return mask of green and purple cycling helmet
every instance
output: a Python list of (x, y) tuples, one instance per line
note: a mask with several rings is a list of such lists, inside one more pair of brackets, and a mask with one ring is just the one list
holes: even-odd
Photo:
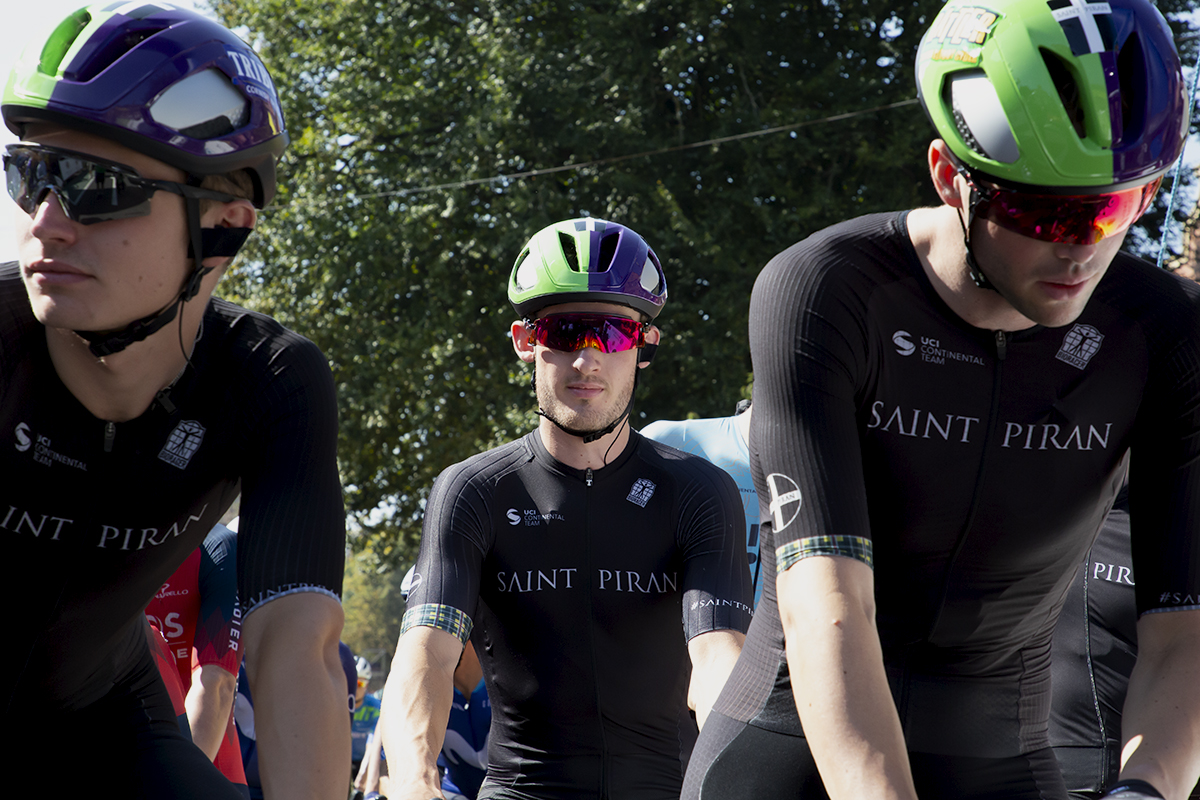
[(530, 239), (514, 263), (508, 285), (508, 299), (518, 314), (525, 318), (532, 318), (545, 306), (578, 302), (603, 302), (627, 306), (643, 314), (648, 321), (656, 318), (663, 308), (667, 297), (667, 283), (658, 257), (642, 237), (624, 225), (600, 219), (587, 217), (562, 221), (543, 228)]
[(1075, 192), (1082, 189), (1110, 191), (1146, 183), (1163, 174), (1179, 156), (1188, 127), (1188, 103), (1180, 64), (1170, 29), (1161, 14), (1147, 0), (1111, 0), (1091, 4), (1076, 0), (1000, 0), (993, 2), (949, 0), (922, 39), (917, 58), (917, 82), (920, 99), (938, 131), (958, 159), (973, 172), (999, 184)]
[(7, 128), (23, 138), (28, 124), (45, 122), (101, 136), (199, 177), (247, 169), (254, 181), (254, 204), (261, 208), (270, 202), (275, 192), (275, 162), (288, 145), (280, 103), (270, 75), (254, 50), (226, 28), (200, 14), (165, 4), (106, 2), (82, 7), (64, 19), (44, 38), (30, 42), (10, 74), (0, 103)]
[[(1171, 30), (1158, 10), (1146, 0), (995, 0), (949, 0), (923, 37), (917, 56), (916, 76), (919, 97), (930, 119), (975, 190), (987, 183), (974, 200), (1003, 206), (1005, 198), (1015, 199), (999, 213), (1001, 224), (1045, 240), (1090, 242), (1127, 228), (1147, 207), (1161, 177), (1180, 156), (1189, 125), (1189, 102)], [(1062, 221), (1055, 229), (1043, 225), (1056, 197), (1078, 200), (1079, 219)], [(1089, 234), (1086, 217), (1095, 211), (1098, 221)], [(1085, 196), (1108, 196), (1089, 207)], [(1041, 210), (1032, 198), (1045, 197)]]
[[(254, 50), (226, 28), (200, 14), (161, 3), (107, 2), (86, 6), (69, 15), (44, 36), (30, 41), (7, 79), (0, 105), (6, 126), (24, 140), (31, 125), (47, 124), (102, 137), (186, 172), (185, 183), (139, 181), (141, 186), (172, 191), (183, 196), (189, 233), (188, 256), (195, 264), (175, 302), (114, 332), (78, 331), (98, 358), (115, 353), (151, 335), (175, 318), (182, 304), (198, 294), (201, 280), (212, 269), (201, 264), (205, 257), (233, 257), (251, 231), (247, 228), (201, 228), (200, 199), (235, 200), (235, 196), (199, 187), (206, 176), (243, 172), (251, 183), (250, 201), (260, 209), (270, 203), (276, 191), (276, 161), (289, 144), (280, 104), (272, 78)], [(19, 145), (6, 158), (10, 193), (31, 215), (46, 191), (54, 190), (62, 203), (69, 182), (83, 201), (88, 166), (93, 182), (102, 170), (117, 167), (116, 177), (130, 169), (53, 148)], [(74, 217), (84, 224), (121, 217), (119, 213), (91, 218)], [(148, 213), (148, 204), (137, 205), (131, 214)], [(22, 197), (31, 184), (35, 196)], [(139, 186), (136, 177), (125, 184)]]

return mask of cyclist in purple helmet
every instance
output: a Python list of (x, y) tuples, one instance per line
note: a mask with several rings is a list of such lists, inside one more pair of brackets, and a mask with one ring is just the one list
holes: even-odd
[[(7, 189), (17, 208), (18, 262), (0, 265), (0, 530), (9, 549), (1, 597), (18, 614), (3, 671), (5, 712), (33, 742), (66, 729), (76, 739), (71, 770), (54, 778), (53, 788), (74, 793), (107, 789), (131, 797), (238, 797), (200, 750), (182, 738), (145, 645), (143, 607), (241, 493), (239, 584), (246, 666), (259, 707), (259, 746), (267, 792), (287, 798), (336, 797), (348, 788), (349, 722), (337, 648), (342, 622), (339, 598), (344, 555), (344, 517), (336, 465), (336, 401), (328, 363), (312, 343), (265, 317), (211, 297), (218, 281), (275, 192), (275, 162), (288, 143), (272, 79), (252, 49), (227, 30), (201, 15), (166, 5), (129, 3), (89, 5), (65, 18), (44, 38), (32, 41), (7, 80), (2, 99), (3, 121), (22, 139), (3, 153)], [(34, 764), (37, 753), (18, 744), (12, 763)], [(16, 770), (9, 780), (23, 786), (37, 771)]]
[(393, 800), (423, 800), (442, 796), (437, 762), (451, 709), (453, 672), (469, 640), (479, 657), (492, 710), (486, 777), (478, 792), (479, 800), (559, 800), (563, 798), (678, 800), (687, 754), (740, 650), (752, 614), (750, 579), (742, 537), (743, 512), (735, 484), (724, 472), (702, 459), (642, 437), (628, 425), (637, 371), (647, 366), (660, 334), (653, 322), (666, 303), (666, 279), (654, 251), (634, 230), (611, 221), (587, 218), (562, 221), (536, 233), (515, 260), (507, 296), (522, 319), (509, 327), (517, 357), (533, 369), (540, 425), (526, 436), (447, 468), (434, 483), (423, 520), (423, 535), (381, 716)]

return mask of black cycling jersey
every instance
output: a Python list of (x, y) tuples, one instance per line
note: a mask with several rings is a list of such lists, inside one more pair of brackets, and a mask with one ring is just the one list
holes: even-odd
[(1052, 695), (1049, 736), (1070, 792), (1099, 792), (1117, 780), (1119, 769), (1121, 742), (1121, 718), (1128, 681), (1137, 657), (1136, 620), (1127, 491), (1123, 489), (1069, 590), (1053, 636)]
[(211, 301), (188, 370), (140, 417), (116, 424), (93, 417), (60, 382), (49, 357), (44, 327), (34, 318), (15, 264), (0, 266), (0, 503), (0, 524), (10, 568), (0, 590), (9, 608), (22, 609), (8, 624), (9, 653), (1, 679), (8, 718), (37, 709), (34, 718), (51, 722), (55, 713), (82, 710), (122, 684), (146, 653), (143, 610), (147, 602), (217, 522), (242, 489), (241, 528), (238, 556), (240, 598), (247, 614), (274, 597), (294, 591), (340, 592), (344, 557), (344, 520), (336, 462), (336, 404), (329, 366), (314, 345), (268, 318), (219, 300)]
[(743, 654), (715, 709), (734, 720), (790, 735), (802, 734), (791, 692), (774, 577), (804, 556), (825, 554), (855, 557), (873, 566), (878, 629), (909, 752), (1000, 759), (1048, 748), (1050, 635), (1066, 590), (1120, 488), (1131, 447), (1138, 477), (1131, 495), (1140, 612), (1200, 608), (1200, 546), (1194, 537), (1200, 469), (1200, 349), (1197, 340), (1200, 288), (1125, 254), (1117, 255), (1080, 318), (1068, 326), (1004, 333), (973, 328), (953, 313), (932, 288), (908, 236), (905, 213), (864, 217), (824, 230), (771, 260), (756, 283), (750, 317), (755, 389), (751, 450), (763, 521), (765, 592)]
[(716, 629), (747, 629), (752, 611), (741, 502), (734, 481), (706, 461), (631, 433), (629, 445), (601, 470), (573, 470), (551, 457), (537, 432), (451, 467), (437, 478), (426, 508), (423, 539), (402, 631), (421, 624), (472, 639), (482, 664), (493, 714), (488, 773), (479, 798), (613, 798), (637, 800), (678, 799), (686, 739), (696, 728), (687, 713), (688, 639)]

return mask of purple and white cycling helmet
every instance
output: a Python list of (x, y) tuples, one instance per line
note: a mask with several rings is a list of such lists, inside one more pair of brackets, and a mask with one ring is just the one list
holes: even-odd
[(58, 24), (47, 37), (29, 43), (10, 75), (3, 94), (2, 111), (5, 124), (20, 137), (29, 123), (46, 122), (102, 136), (198, 177), (246, 169), (255, 181), (253, 203), (261, 208), (270, 202), (275, 192), (275, 161), (288, 145), (281, 108), (271, 76), (253, 49), (221, 25), (200, 14), (162, 3), (109, 2), (82, 7)]
[(531, 238), (514, 263), (508, 287), (508, 298), (519, 315), (528, 318), (545, 306), (573, 302), (605, 302), (629, 306), (653, 319), (661, 312), (667, 297), (666, 279), (657, 256), (642, 237), (624, 225), (590, 217), (562, 221), (542, 229)]

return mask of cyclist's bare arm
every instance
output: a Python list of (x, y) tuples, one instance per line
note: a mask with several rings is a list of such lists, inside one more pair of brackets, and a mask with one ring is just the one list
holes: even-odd
[(185, 699), (186, 710), (193, 741), (210, 760), (214, 760), (225, 734), (236, 693), (237, 677), (217, 664), (205, 664), (193, 670), (191, 686)]
[(266, 797), (324, 800), (345, 795), (350, 779), (351, 748), (346, 679), (337, 650), (344, 617), (339, 602), (329, 596), (313, 592), (302, 592), (273, 599), (249, 613), (244, 623), (245, 661), (255, 705), (255, 721), (261, 773)]
[(852, 558), (836, 556), (814, 556), (800, 560), (778, 576), (777, 587), (793, 693), (808, 742), (831, 800), (860, 800), (867, 797), (882, 800), (917, 800), (900, 723), (886, 678), (875, 620), (873, 573), (868, 565)]
[(440, 779), (436, 761), (442, 746), (453, 700), (453, 675), (463, 649), (462, 643), (456, 636), (436, 628), (417, 626), (401, 634), (384, 693), (380, 721), (384, 746), (388, 759), (391, 800), (427, 800), (441, 796)]
[(1169, 800), (1185, 800), (1200, 775), (1200, 666), (1200, 609), (1143, 614), (1137, 624), (1138, 648), (1137, 664), (1130, 678), (1122, 719), (1123, 755), (1122, 780), (1139, 779), (1150, 783)]
[(745, 634), (734, 630), (716, 630), (697, 635), (687, 643), (692, 666), (692, 674), (688, 691), (688, 706), (695, 711), (697, 724), (702, 728), (711, 708), (733, 669), (745, 639)]

